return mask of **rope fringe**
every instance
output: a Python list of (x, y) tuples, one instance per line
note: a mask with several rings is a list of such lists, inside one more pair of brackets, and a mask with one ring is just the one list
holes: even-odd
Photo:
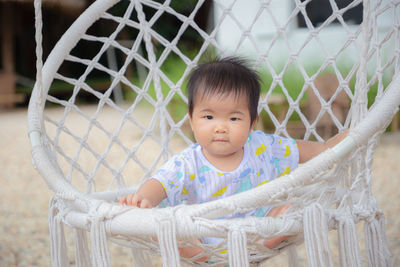
[(249, 262), (247, 246), (247, 241), (246, 232), (242, 230), (233, 230), (229, 232), (228, 237), (228, 246), (229, 262), (229, 266), (234, 267), (244, 267), (249, 266)]
[(111, 266), (110, 254), (108, 249), (106, 229), (105, 225), (105, 221), (101, 218), (93, 218), (91, 222), (90, 232), (90, 236), (92, 247), (92, 265), (98, 267), (107, 267)]
[(349, 213), (346, 217), (339, 221), (338, 232), (339, 239), (340, 261), (341, 262), (340, 266), (345, 267), (362, 267), (361, 255), (357, 236), (356, 227), (352, 217)]
[(310, 267), (320, 267), (333, 266), (333, 264), (329, 246), (328, 233), (328, 225), (326, 216), (323, 207), (318, 203), (314, 203), (304, 209), (304, 235), (306, 251), (307, 256)]
[(391, 255), (390, 251), (389, 251), (387, 242), (385, 234), (385, 221), (383, 215), (379, 219), (373, 218), (366, 221), (364, 225), (364, 230), (366, 247), (368, 262), (369, 267), (383, 267), (392, 266)]
[(69, 266), (69, 259), (68, 259), (66, 243), (64, 229), (62, 221), (61, 214), (59, 214), (59, 209), (57, 206), (57, 200), (53, 197), (50, 202), (49, 223), (49, 228), (51, 244), (51, 262), (53, 267), (62, 267)]
[(86, 230), (80, 229), (75, 229), (74, 233), (75, 235), (75, 250), (76, 266), (79, 267), (89, 267), (90, 265), (90, 255), (89, 251), (87, 238), (86, 234)]

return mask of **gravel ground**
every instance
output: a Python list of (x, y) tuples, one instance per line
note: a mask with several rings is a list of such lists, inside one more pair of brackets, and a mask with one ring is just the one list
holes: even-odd
[[(45, 183), (34, 169), (31, 162), (31, 158), (26, 129), (26, 109), (13, 109), (15, 110), (0, 111), (0, 231), (0, 266), (50, 266), (49, 238), (47, 222), (48, 206), (49, 200), (52, 194)], [(400, 157), (400, 133), (384, 135), (374, 156), (374, 170), (373, 191), (386, 216), (387, 237), (390, 249), (393, 255), (393, 266), (400, 266), (400, 165), (398, 161)], [(112, 245), (111, 247), (113, 266), (132, 266), (129, 260), (129, 252), (122, 248)], [(267, 261), (263, 266), (286, 266), (287, 262), (284, 254)], [(71, 262), (73, 264), (73, 243), (67, 228), (67, 239)], [(336, 263), (338, 258), (335, 247), (336, 243), (336, 234), (332, 233), (330, 238)], [(299, 251), (300, 262), (305, 265), (304, 247), (300, 246)], [(362, 243), (362, 224), (357, 225), (360, 236), (360, 243)], [(155, 262), (160, 262), (156, 258)]]

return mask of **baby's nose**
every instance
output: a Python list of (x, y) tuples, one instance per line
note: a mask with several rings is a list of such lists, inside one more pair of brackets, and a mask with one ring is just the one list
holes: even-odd
[(225, 124), (221, 123), (218, 123), (215, 127), (215, 132), (218, 133), (225, 133), (227, 132), (227, 128)]

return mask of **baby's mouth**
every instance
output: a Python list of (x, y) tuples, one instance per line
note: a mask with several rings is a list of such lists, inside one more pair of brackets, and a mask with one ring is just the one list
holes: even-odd
[(223, 143), (228, 142), (228, 139), (221, 138), (218, 138), (214, 139), (214, 142), (222, 142)]

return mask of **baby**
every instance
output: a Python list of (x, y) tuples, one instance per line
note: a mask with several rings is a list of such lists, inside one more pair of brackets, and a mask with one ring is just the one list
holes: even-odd
[[(174, 206), (184, 202), (188, 204), (201, 203), (226, 197), (261, 185), (278, 177), (289, 173), (301, 163), (307, 161), (340, 141), (345, 137), (345, 133), (341, 133), (324, 142), (315, 142), (291, 139), (252, 130), (258, 115), (258, 106), (260, 91), (260, 80), (258, 74), (247, 66), (243, 60), (233, 57), (228, 57), (200, 65), (192, 72), (187, 85), (189, 103), (188, 108), (190, 124), (197, 143), (191, 146), (174, 156), (159, 169), (150, 180), (146, 181), (135, 194), (131, 194), (120, 199), (120, 204), (132, 205), (142, 208), (151, 208), (157, 206), (162, 200), (166, 199), (169, 205)], [(277, 207), (261, 207), (247, 213), (236, 213), (223, 218), (251, 216), (270, 216), (275, 217), (285, 212), (289, 205)], [(192, 257), (202, 251), (196, 247), (185, 247), (180, 249), (181, 256)], [(283, 236), (264, 241), (264, 246), (272, 248), (288, 237)], [(204, 238), (198, 242), (207, 243), (213, 243), (221, 241), (215, 238)]]

